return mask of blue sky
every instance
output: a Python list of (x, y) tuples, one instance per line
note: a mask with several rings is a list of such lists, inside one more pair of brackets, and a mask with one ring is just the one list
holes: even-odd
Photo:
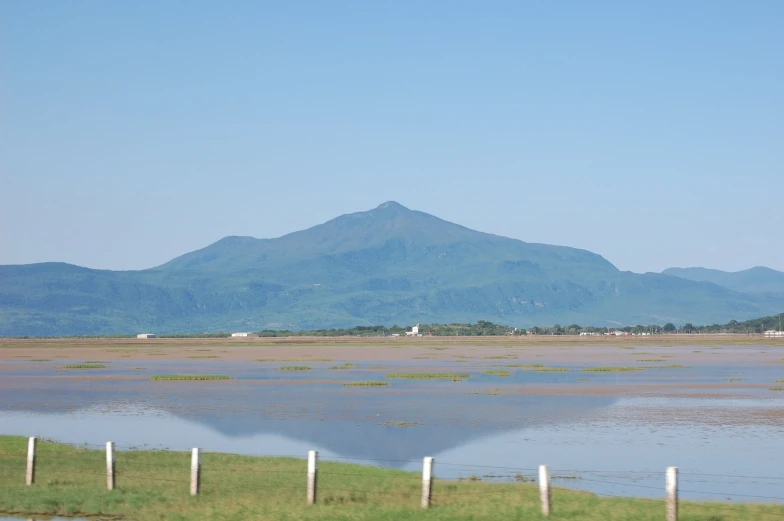
[(784, 270), (784, 95), (784, 1), (549, 2), (43, 2), (19, 0), (0, 2), (0, 264), (60, 260), (96, 268), (131, 269), (150, 267), (229, 235), (274, 237), (391, 200), (476, 229), (529, 241), (574, 246), (597, 252), (621, 268), (638, 272), (697, 265), (733, 270), (762, 265)]

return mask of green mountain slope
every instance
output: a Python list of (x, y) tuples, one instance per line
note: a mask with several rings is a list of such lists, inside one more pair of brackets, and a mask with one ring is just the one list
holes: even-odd
[(717, 285), (658, 274), (642, 275), (619, 271), (603, 257), (580, 249), (529, 243), (475, 231), (390, 202), (369, 211), (345, 215), (309, 229), (274, 239), (230, 237), (149, 270), (116, 272), (89, 269), (58, 263), (0, 267), (0, 336), (40, 335), (119, 334), (141, 332), (199, 332), (277, 328), (302, 329), (421, 322), (474, 322), (481, 319), (519, 326), (577, 323), (585, 325), (609, 325), (664, 322), (712, 323), (771, 314), (782, 308), (784, 297), (742, 294)]
[(736, 272), (729, 272), (718, 270), (695, 267), (693, 268), (670, 268), (663, 271), (664, 274), (679, 277), (685, 279), (704, 282), (710, 282), (739, 292), (752, 293), (784, 293), (784, 273), (765, 267), (758, 267)]

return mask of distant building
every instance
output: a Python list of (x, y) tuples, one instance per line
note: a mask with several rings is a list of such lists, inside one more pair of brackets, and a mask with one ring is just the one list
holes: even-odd
[(144, 333), (142, 334), (137, 334), (136, 338), (139, 339), (152, 339), (156, 338), (156, 335), (154, 334), (148, 333)]
[(784, 337), (784, 331), (769, 330), (764, 332), (765, 337)]
[(254, 338), (260, 336), (256, 333), (250, 332), (237, 332), (231, 334), (231, 337), (250, 337)]
[(419, 324), (415, 325), (417, 326), (412, 327), (412, 331), (408, 332), (405, 332), (406, 336), (417, 337), (422, 336), (419, 332)]

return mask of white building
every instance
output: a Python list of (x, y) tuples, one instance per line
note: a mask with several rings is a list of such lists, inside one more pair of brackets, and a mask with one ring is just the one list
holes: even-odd
[(784, 337), (784, 331), (769, 330), (764, 332), (765, 337)]
[(405, 332), (406, 336), (415, 336), (417, 337), (422, 336), (419, 332), (419, 324), (418, 324), (413, 327), (412, 326), (412, 331), (408, 332)]
[(232, 335), (230, 336), (234, 338), (239, 337), (249, 337), (253, 338), (258, 337), (258, 333), (246, 332), (238, 332), (230, 334)]
[(142, 334), (137, 334), (136, 338), (139, 339), (152, 339), (156, 338), (156, 335), (154, 334), (148, 333), (144, 333)]

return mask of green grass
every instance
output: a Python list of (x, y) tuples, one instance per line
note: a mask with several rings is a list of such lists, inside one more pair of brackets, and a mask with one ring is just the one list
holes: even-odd
[(308, 366), (282, 366), (278, 369), (281, 371), (308, 371), (312, 370), (312, 368)]
[(352, 387), (379, 387), (388, 386), (389, 384), (388, 382), (376, 381), (366, 381), (362, 382), (349, 382), (343, 383), (343, 386)]
[(469, 379), (470, 375), (466, 373), (390, 373), (385, 376), (391, 379), (420, 379), (425, 380), (434, 379), (457, 380)]
[(85, 363), (83, 364), (72, 364), (64, 366), (65, 369), (101, 369), (107, 366), (103, 364), (97, 364)]
[(150, 376), (150, 380), (155, 381), (202, 381), (225, 380), (231, 380), (232, 377), (225, 375), (191, 375), (179, 374), (177, 375), (156, 375)]
[(483, 372), (483, 374), (488, 375), (492, 375), (505, 377), (510, 376), (511, 372), (504, 370), (488, 370)]
[[(152, 451), (117, 451), (117, 486), (112, 492), (106, 489), (105, 452), (39, 441), (35, 484), (30, 487), (23, 485), (27, 440), (21, 437), (3, 436), (0, 443), (0, 512), (13, 512), (19, 517), (72, 516), (117, 520), (226, 521), (240, 519), (254, 521), (293, 520), (316, 521), (499, 521), (545, 521), (540, 512), (538, 486), (531, 483), (494, 483), (477, 480), (451, 481), (435, 479), (433, 485), (433, 507), (427, 510), (420, 508), (421, 478), (420, 473), (328, 461), (319, 462), (318, 503), (309, 507), (305, 501), (306, 463), (305, 459), (245, 456), (203, 452), (201, 492), (197, 497), (189, 496), (190, 453), (184, 452)], [(664, 501), (627, 498), (602, 498), (589, 493), (554, 488), (552, 520), (589, 521), (661, 521), (665, 516)], [(784, 517), (784, 506), (759, 504), (698, 503), (680, 501), (681, 521), (752, 521)], [(414, 427), (413, 422), (386, 422), (387, 426)]]
[(604, 367), (586, 368), (583, 369), (584, 372), (632, 372), (646, 370), (642, 367), (629, 367), (615, 366), (617, 367), (609, 366)]

